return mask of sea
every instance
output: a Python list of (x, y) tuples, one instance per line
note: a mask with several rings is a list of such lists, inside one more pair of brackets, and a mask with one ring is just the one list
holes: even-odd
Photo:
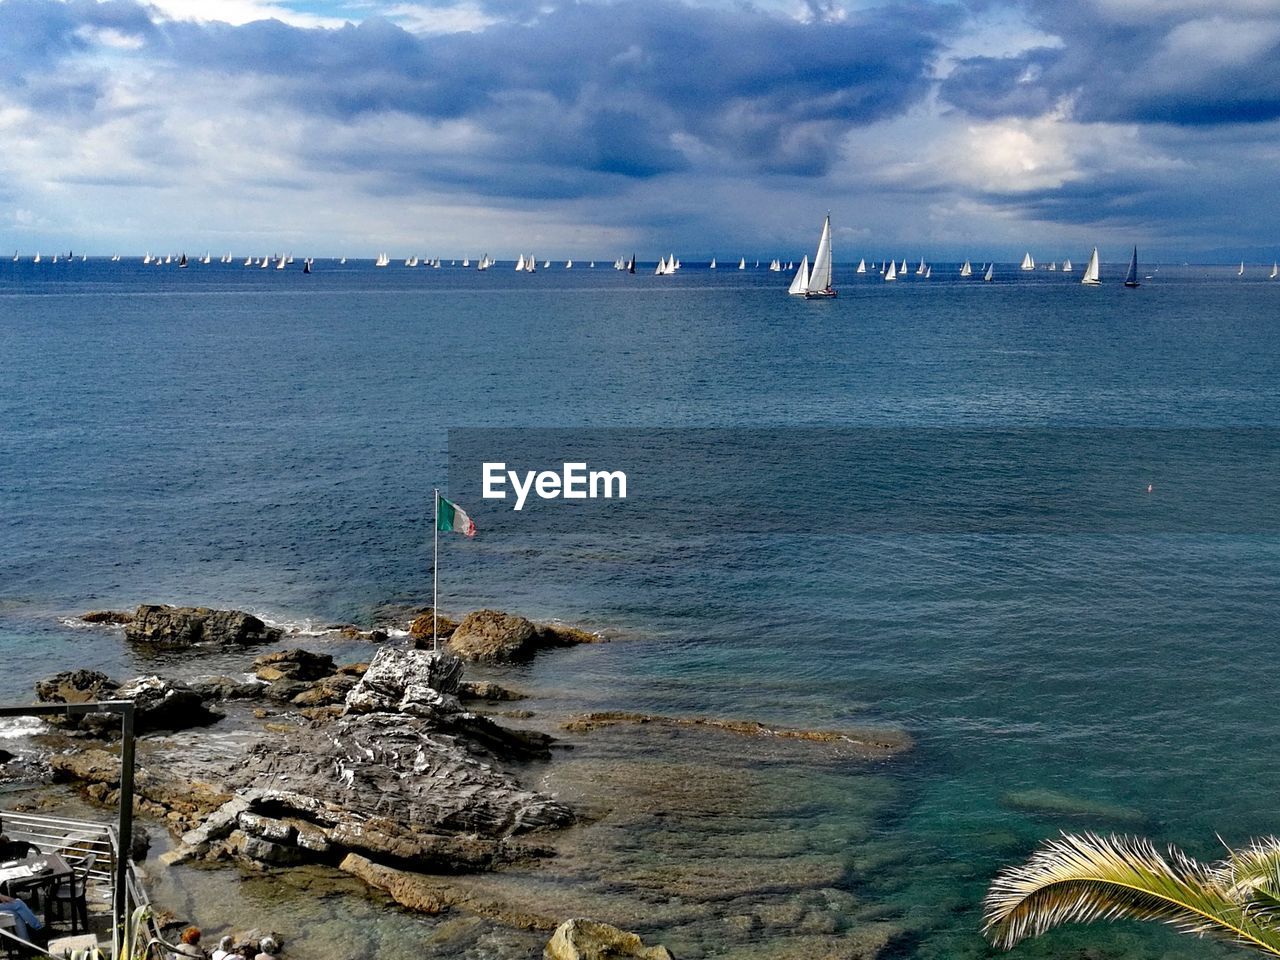
[[(517, 274), (506, 261), (483, 273), (446, 260), (439, 269), (317, 259), (311, 273), (194, 263), (187, 269), (97, 258), (37, 263), (0, 261), (0, 701), (29, 702), (36, 678), (85, 666), (122, 678), (169, 667), (128, 649), (119, 631), (77, 624), (80, 612), (153, 602), (242, 608), (338, 648), (320, 629), (431, 602), (435, 488), (472, 513), (479, 535), (440, 534), (440, 608), (455, 614), (486, 606), (597, 630), (611, 642), (548, 653), (493, 676), (531, 692), (532, 726), (594, 709), (747, 720), (800, 729), (903, 729), (915, 743), (910, 753), (881, 761), (700, 738), (696, 731), (614, 729), (528, 775), (533, 785), (591, 805), (596, 818), (563, 863), (494, 880), (507, 894), (620, 923), (686, 957), (985, 957), (980, 901), (994, 873), (1063, 831), (1138, 834), (1206, 858), (1280, 829), (1276, 649), (1280, 607), (1280, 502), (1271, 463), (1280, 447), (1280, 285), (1259, 268), (1146, 263), (1140, 289), (1122, 287), (1123, 263), (1104, 263), (1101, 287), (1082, 287), (1077, 275), (997, 264), (990, 284), (946, 262), (892, 284), (837, 263), (838, 298), (813, 302), (786, 295), (789, 274), (686, 262), (674, 277), (615, 271), (611, 258)], [(279, 881), (195, 869), (156, 873), (157, 889), (195, 914), (225, 902), (285, 929), (306, 956), (540, 956), (538, 938), (474, 918), (413, 918), (376, 899), (299, 892), (289, 916)], [(534, 468), (518, 437), (526, 431), (546, 457), (608, 435), (612, 469), (631, 470), (638, 516), (620, 502), (592, 502), (578, 525), (565, 502), (537, 499), (524, 508), (466, 498), (457, 449), (474, 435), (505, 437), (507, 460)], [(1225, 956), (1234, 951), (1149, 925), (1069, 927), (1017, 948), (1015, 956), (1116, 958)], [(680, 495), (633, 478), (677, 475), (689, 466)], [(20, 743), (24, 730), (9, 724), (0, 743)]]

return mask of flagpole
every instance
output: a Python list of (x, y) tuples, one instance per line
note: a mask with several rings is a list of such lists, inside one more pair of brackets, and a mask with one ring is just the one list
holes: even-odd
[(438, 543), (439, 521), (439, 505), (440, 497), (438, 487), (434, 491), (433, 555), (433, 604), (432, 608), (433, 642), (433, 652), (438, 653), (438, 638), (437, 621), (438, 599)]

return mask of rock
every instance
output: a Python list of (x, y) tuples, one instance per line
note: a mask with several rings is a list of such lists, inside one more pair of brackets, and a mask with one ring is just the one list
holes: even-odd
[(258, 699), (262, 697), (267, 685), (260, 682), (220, 675), (200, 678), (190, 682), (191, 688), (204, 699), (217, 701)]
[(100, 610), (87, 612), (79, 617), (82, 622), (93, 624), (126, 625), (133, 621), (133, 614), (123, 611)]
[[(420, 642), (425, 640), (429, 649), (433, 634), (433, 613), (429, 607), (426, 611), (414, 618), (409, 627), (409, 633), (415, 642), (414, 647), (423, 648)], [(441, 614), (436, 617), (436, 629), (439, 639), (444, 640), (451, 636), (459, 624), (447, 616)]]
[(146, 860), (150, 850), (152, 842), (150, 834), (145, 827), (135, 822), (131, 829), (130, 858), (136, 862), (142, 862)]
[(480, 700), (494, 702), (506, 702), (526, 699), (527, 695), (501, 686), (489, 681), (461, 681), (458, 687), (457, 694), (461, 700)]
[(460, 898), (451, 894), (444, 885), (425, 876), (381, 865), (357, 854), (347, 854), (340, 865), (340, 869), (360, 878), (370, 885), (388, 892), (396, 902), (408, 909), (427, 914), (439, 914), (457, 904)]
[(1065, 818), (1083, 820), (1106, 821), (1118, 824), (1140, 825), (1148, 820), (1147, 816), (1140, 811), (1114, 804), (1066, 794), (1049, 789), (1040, 788), (1008, 793), (1001, 800), (1005, 806), (1028, 813), (1055, 819)]
[(569, 919), (558, 927), (544, 949), (543, 960), (620, 960), (624, 958), (636, 958), (640, 960), (672, 960), (672, 954), (663, 946), (646, 947), (635, 933), (627, 933), (607, 924), (585, 918)]
[(462, 674), (462, 662), (448, 653), (389, 648), (380, 650), (346, 700), (348, 713), (402, 712), (425, 716), (433, 716), (457, 713), (462, 708), (454, 695)]
[[(114, 699), (119, 685), (101, 672), (82, 669), (60, 673), (35, 683), (35, 692), (40, 703), (65, 703), (72, 704)], [(83, 728), (84, 717), (70, 717), (54, 716), (46, 719), (53, 725), (71, 729)], [(112, 715), (113, 724), (119, 727), (119, 718)]]
[(581, 715), (564, 723), (563, 728), (576, 732), (586, 732), (623, 724), (697, 728), (756, 738), (775, 738), (828, 744), (854, 755), (869, 757), (888, 757), (909, 751), (914, 746), (910, 735), (901, 730), (872, 728), (836, 731), (799, 729), (775, 727), (756, 722), (698, 717), (678, 717), (617, 711), (607, 711)]
[(0, 748), (0, 765), (6, 764), (14, 759), (15, 755), (8, 751)]
[(295, 648), (267, 653), (256, 658), (253, 663), (254, 672), (260, 679), (270, 682), (286, 679), (308, 682), (332, 675), (335, 671), (335, 665), (332, 657), (326, 654), (315, 654), (300, 648)]
[(495, 921), (505, 926), (528, 930), (553, 930), (556, 925), (552, 918), (527, 912), (502, 901), (477, 895), (461, 883), (385, 866), (355, 854), (349, 854), (340, 865), (341, 869), (388, 893), (396, 902), (409, 909), (428, 914), (439, 914), (453, 907)]
[(207, 708), (200, 694), (184, 684), (152, 675), (133, 679), (120, 686), (116, 693), (116, 698), (131, 700), (135, 703), (135, 731), (139, 733), (160, 730), (178, 730), (208, 725), (222, 718), (221, 714)]
[(267, 698), (281, 702), (290, 702), (296, 697), (309, 689), (309, 685), (302, 681), (283, 679), (267, 684), (263, 693)]
[(361, 677), (367, 672), (369, 666), (369, 662), (359, 662), (340, 666), (337, 670), (337, 674)]
[(305, 690), (293, 697), (291, 702), (301, 707), (311, 707), (343, 704), (349, 692), (359, 684), (359, 677), (343, 674), (335, 674), (317, 681)]
[[(509, 774), (478, 758), (464, 736), (444, 718), (378, 712), (343, 716), (325, 724), (297, 728), (288, 739), (274, 738), (257, 743), (232, 777), (231, 786), (257, 791), (253, 809), (281, 820), (302, 819), (321, 828), (334, 843), (373, 857), (440, 859), (441, 838), (473, 834), (493, 841), (544, 828), (565, 826), (574, 820), (570, 811), (555, 800), (525, 789)], [(526, 853), (493, 846), (484, 850), (491, 863)], [(474, 857), (468, 852), (466, 869), (474, 868)]]
[(533, 655), (537, 648), (538, 631), (534, 624), (525, 618), (493, 610), (479, 610), (468, 614), (452, 633), (448, 647), (457, 655), (471, 661), (505, 663), (527, 659)]
[[(84, 703), (100, 700), (133, 700), (135, 705), (135, 732), (142, 733), (157, 730), (175, 730), (206, 725), (220, 719), (222, 715), (205, 708), (202, 695), (184, 684), (154, 676), (134, 678), (121, 686), (97, 671), (78, 670), (58, 674), (36, 684), (36, 693), (39, 700), (46, 703)], [(49, 722), (71, 729), (83, 730), (99, 736), (112, 736), (120, 730), (120, 716), (113, 713), (96, 713), (75, 717), (52, 717)]]
[(541, 648), (562, 647), (605, 642), (598, 634), (588, 632), (581, 629), (560, 624), (541, 624), (536, 627), (538, 634), (538, 643)]
[(259, 618), (241, 611), (143, 604), (138, 607), (126, 629), (126, 638), (132, 642), (161, 647), (182, 648), (201, 643), (240, 646), (280, 641), (283, 631), (266, 626)]

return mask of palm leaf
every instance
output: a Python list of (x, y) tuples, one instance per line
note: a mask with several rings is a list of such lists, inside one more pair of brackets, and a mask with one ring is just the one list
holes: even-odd
[[(1123, 919), (1158, 920), (1195, 935), (1213, 934), (1280, 957), (1280, 934), (1269, 926), (1264, 915), (1233, 898), (1229, 864), (1204, 865), (1170, 847), (1166, 858), (1145, 838), (1064, 835), (1041, 846), (1025, 864), (1004, 869), (994, 879), (984, 901), (984, 932), (996, 946), (1006, 949), (1064, 923)], [(1268, 858), (1261, 855), (1240, 865), (1242, 878), (1250, 861), (1261, 868)], [(1280, 887), (1265, 892), (1280, 893)]]

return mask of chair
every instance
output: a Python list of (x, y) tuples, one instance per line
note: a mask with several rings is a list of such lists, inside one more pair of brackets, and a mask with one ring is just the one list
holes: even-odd
[(72, 879), (57, 886), (48, 897), (46, 911), (51, 922), (55, 916), (60, 923), (64, 916), (64, 906), (69, 913), (72, 933), (87, 932), (89, 928), (87, 901), (87, 887), (90, 872), (96, 863), (97, 853), (89, 853), (74, 872)]

